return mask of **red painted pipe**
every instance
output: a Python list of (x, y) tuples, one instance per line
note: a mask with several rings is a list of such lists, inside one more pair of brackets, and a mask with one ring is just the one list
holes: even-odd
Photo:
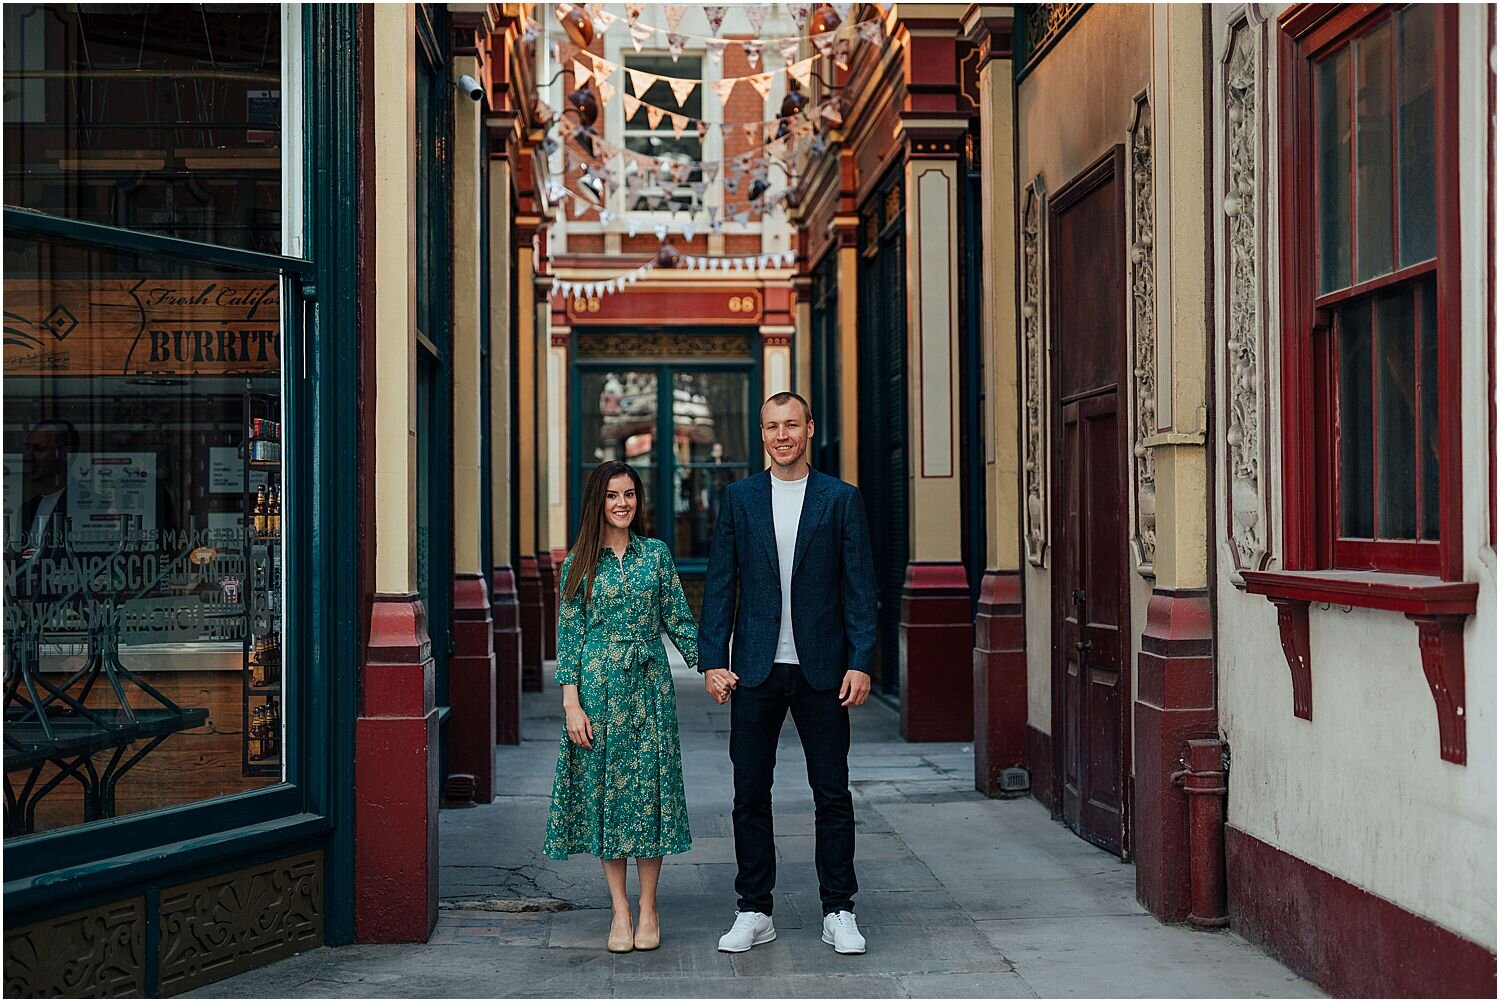
[(1223, 743), (1216, 739), (1195, 739), (1187, 742), (1185, 761), (1186, 768), (1173, 777), (1180, 782), (1188, 799), (1190, 860), (1189, 864), (1191, 907), (1187, 923), (1202, 928), (1219, 928), (1227, 925), (1224, 834), (1227, 790), (1227, 774), (1223, 766)]

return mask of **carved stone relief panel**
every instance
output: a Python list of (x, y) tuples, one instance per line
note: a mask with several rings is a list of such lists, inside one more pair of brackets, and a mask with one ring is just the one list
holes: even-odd
[(145, 904), (143, 898), (133, 898), (29, 925), (6, 930), (4, 956), (5, 996), (13, 998), (86, 998), (141, 997), (146, 993), (145, 970)]
[(1226, 290), (1222, 365), (1225, 450), (1226, 527), (1231, 580), (1242, 586), (1241, 569), (1262, 569), (1270, 563), (1270, 510), (1264, 436), (1266, 408), (1266, 280), (1263, 249), (1264, 170), (1262, 21), (1251, 12), (1231, 23), (1226, 51), (1221, 67), (1224, 152), (1222, 208), (1224, 215), (1222, 287)]
[(1045, 318), (1042, 233), (1042, 218), (1046, 193), (1039, 177), (1027, 186), (1023, 196), (1021, 317), (1022, 321), (1024, 433), (1023, 441), (1024, 521), (1026, 554), (1030, 563), (1040, 567), (1046, 565), (1047, 537), (1047, 479), (1049, 469), (1046, 434), (1049, 411), (1046, 404), (1047, 362), (1047, 335)]
[(1133, 435), (1132, 548), (1139, 574), (1153, 577), (1156, 540), (1156, 485), (1153, 448), (1147, 443), (1157, 430), (1157, 381), (1155, 233), (1155, 189), (1152, 109), (1147, 93), (1137, 96), (1129, 143), (1131, 312), (1133, 377), (1131, 382)]

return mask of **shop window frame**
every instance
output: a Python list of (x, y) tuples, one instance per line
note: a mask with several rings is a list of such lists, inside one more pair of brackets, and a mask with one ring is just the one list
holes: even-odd
[(273, 254), (66, 218), (9, 206), (2, 210), (6, 235), (74, 241), (125, 253), (158, 255), (283, 276), (284, 467), (287, 485), (285, 652), (289, 667), (284, 709), (286, 768), (283, 781), (267, 787), (8, 839), (4, 845), (4, 909), (8, 922), (24, 922), (162, 886), (320, 845), (328, 849), (325, 940), (333, 944), (352, 940), (352, 827), (333, 820), (352, 817), (353, 730), (360, 645), (359, 529), (346, 514), (358, 508), (358, 417), (349, 406), (357, 387), (356, 277), (345, 263), (355, 257), (355, 221), (346, 208), (355, 203), (358, 116), (357, 11), (309, 5), (302, 9), (300, 118), (307, 137), (300, 155), (304, 257)]
[(1283, 377), (1282, 399), (1287, 569), (1331, 572), (1340, 576), (1386, 572), (1447, 581), (1462, 580), (1462, 502), (1461, 423), (1455, 411), (1439, 409), (1439, 539), (1353, 541), (1340, 537), (1338, 500), (1339, 480), (1335, 397), (1339, 370), (1332, 343), (1337, 334), (1336, 308), (1362, 296), (1432, 274), (1436, 277), (1438, 399), (1456, 399), (1460, 383), (1460, 307), (1457, 178), (1457, 19), (1454, 9), (1440, 6), (1437, 25), (1436, 160), (1437, 255), (1435, 263), (1402, 269), (1328, 293), (1318, 293), (1318, 241), (1316, 191), (1314, 69), (1317, 62), (1390, 20), (1401, 5), (1303, 5), (1282, 19), (1281, 52), (1283, 71), (1281, 118), (1282, 211)]

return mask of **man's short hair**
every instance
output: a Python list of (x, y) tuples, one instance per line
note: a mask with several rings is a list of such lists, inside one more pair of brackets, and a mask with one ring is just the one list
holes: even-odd
[(798, 393), (790, 391), (781, 391), (770, 396), (762, 406), (762, 412), (765, 406), (772, 404), (783, 405), (791, 401), (795, 401), (801, 404), (807, 422), (811, 423), (814, 419), (812, 410), (808, 401)]
[(81, 439), (80, 434), (75, 426), (67, 420), (59, 417), (50, 417), (39, 421), (31, 427), (30, 434), (39, 431), (58, 430), (63, 432), (66, 436), (66, 451), (70, 454), (75, 454), (81, 450)]

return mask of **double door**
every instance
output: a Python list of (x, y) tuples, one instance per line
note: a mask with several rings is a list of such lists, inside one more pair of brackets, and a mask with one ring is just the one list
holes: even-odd
[(591, 471), (603, 460), (622, 460), (634, 467), (642, 479), (645, 496), (640, 501), (640, 532), (667, 541), (683, 573), (703, 572), (706, 566), (722, 488), (764, 466), (759, 460), (758, 415), (752, 403), (753, 372), (749, 364), (619, 364), (581, 363), (575, 368), (574, 467), (571, 489), (570, 538), (576, 538), (583, 489)]

